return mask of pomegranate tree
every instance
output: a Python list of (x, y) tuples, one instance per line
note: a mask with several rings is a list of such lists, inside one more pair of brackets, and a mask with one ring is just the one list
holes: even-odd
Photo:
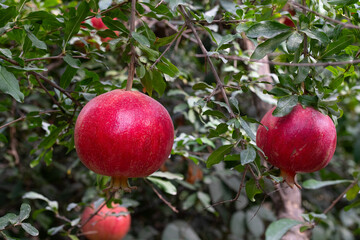
[(276, 117), (272, 115), (275, 107), (266, 113), (261, 122), (264, 126), (260, 125), (257, 132), (256, 143), (263, 151), (267, 161), (281, 170), (281, 174), (285, 181), (292, 187), (295, 185), (300, 187), (295, 180), (296, 173), (307, 172), (315, 172), (325, 167), (331, 159), (334, 153), (336, 146), (336, 129), (330, 117), (323, 114), (311, 107), (304, 108), (299, 104), (293, 108), (291, 113), (283, 117)]
[(112, 208), (108, 208), (107, 206), (103, 206), (96, 215), (92, 217), (92, 215), (98, 210), (94, 208), (94, 204), (90, 205), (92, 206), (86, 207), (81, 217), (81, 229), (84, 235), (90, 240), (121, 240), (128, 232), (130, 228), (131, 222), (131, 216), (126, 208), (115, 204), (112, 205)]
[(74, 137), (76, 150), (80, 159), (86, 167), (98, 174), (104, 175), (113, 177), (109, 188), (115, 190), (120, 189), (129, 190), (127, 178), (143, 177), (147, 176), (156, 171), (170, 155), (174, 139), (174, 129), (172, 121), (166, 109), (158, 102), (146, 95), (135, 91), (126, 91), (117, 89), (98, 96), (89, 101), (81, 111), (76, 122)]

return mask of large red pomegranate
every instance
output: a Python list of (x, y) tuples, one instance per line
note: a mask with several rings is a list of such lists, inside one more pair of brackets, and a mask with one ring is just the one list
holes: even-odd
[(107, 206), (102, 207), (98, 213), (88, 221), (89, 218), (95, 213), (97, 209), (94, 209), (94, 204), (90, 205), (92, 206), (86, 207), (81, 217), (81, 229), (84, 235), (90, 240), (121, 240), (128, 232), (130, 228), (131, 222), (131, 216), (126, 208), (115, 204), (112, 205), (112, 208), (108, 208)]
[(286, 182), (292, 187), (296, 184), (299, 187), (294, 178), (296, 173), (307, 172), (315, 172), (325, 167), (331, 159), (334, 153), (336, 146), (336, 139), (337, 139), (335, 126), (330, 117), (323, 114), (311, 107), (304, 108), (299, 104), (293, 108), (291, 113), (283, 117), (276, 117), (272, 115), (275, 107), (268, 111), (261, 121), (264, 126), (260, 125), (257, 132), (256, 141), (257, 146), (263, 150), (267, 161), (281, 170), (281, 174)]
[(76, 121), (74, 137), (76, 150), (80, 159), (86, 167), (98, 174), (104, 175), (113, 177), (109, 188), (129, 190), (127, 183), (127, 178), (142, 177), (147, 176), (159, 169), (159, 168), (170, 155), (174, 139), (174, 129), (172, 121), (166, 109), (158, 102), (146, 95), (135, 91), (114, 90), (98, 96), (89, 101), (81, 111)]

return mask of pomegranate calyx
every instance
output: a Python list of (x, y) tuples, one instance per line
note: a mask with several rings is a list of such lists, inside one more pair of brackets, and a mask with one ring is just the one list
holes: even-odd
[(302, 189), (302, 188), (298, 183), (296, 179), (296, 173), (289, 172), (282, 169), (281, 170), (280, 176), (283, 177), (284, 181), (292, 188), (294, 188), (294, 185), (300, 189)]
[(130, 186), (128, 182), (128, 178), (126, 177), (111, 177), (111, 181), (109, 187), (103, 190), (106, 192), (110, 191), (111, 192), (115, 192), (119, 190), (121, 190), (125, 192), (129, 192), (129, 194), (132, 190), (136, 190), (138, 188), (135, 186)]

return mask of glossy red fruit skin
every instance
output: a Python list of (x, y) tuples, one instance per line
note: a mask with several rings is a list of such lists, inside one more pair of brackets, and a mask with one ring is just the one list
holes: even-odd
[(109, 208), (105, 205), (88, 223), (84, 224), (95, 211), (93, 203), (90, 207), (86, 207), (81, 217), (81, 225), (86, 224), (81, 227), (83, 234), (90, 240), (121, 240), (128, 232), (130, 228), (131, 222), (131, 218), (130, 214), (114, 216), (113, 214), (128, 213), (127, 209), (118, 205), (113, 204), (113, 208)]
[(93, 17), (95, 18), (91, 18), (91, 22), (93, 27), (98, 30), (107, 29), (109, 28), (103, 23), (103, 22), (101, 18), (97, 18)]
[[(281, 170), (283, 176), (291, 187), (294, 183), (294, 178), (296, 173), (307, 172), (315, 172), (325, 167), (331, 159), (335, 151), (336, 145), (336, 130), (333, 122), (329, 117), (310, 107), (304, 108), (299, 104), (293, 108), (291, 113), (283, 117), (276, 117), (272, 115), (275, 107), (267, 112), (261, 121), (264, 126), (260, 125), (257, 132), (256, 141), (257, 146), (261, 148), (265, 154), (267, 161)], [(265, 125), (268, 129), (266, 131)]]
[(174, 129), (173, 124), (168, 112), (160, 103), (148, 96), (139, 92), (133, 91), (126, 91), (117, 89), (98, 96), (89, 101), (81, 111), (76, 121), (74, 137), (76, 150), (80, 159), (86, 167), (98, 174), (126, 179), (130, 178), (147, 176), (159, 169), (159, 168), (170, 155), (174, 139)]

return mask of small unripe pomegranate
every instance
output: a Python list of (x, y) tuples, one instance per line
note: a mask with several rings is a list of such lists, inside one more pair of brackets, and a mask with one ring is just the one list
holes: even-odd
[(166, 109), (158, 102), (146, 95), (135, 91), (126, 91), (117, 89), (98, 96), (89, 101), (81, 111), (76, 121), (74, 137), (76, 150), (80, 159), (86, 167), (98, 174), (111, 176), (112, 180), (109, 188), (114, 190), (119, 189), (129, 190), (127, 178), (143, 177), (148, 176), (160, 168), (160, 167), (170, 155), (174, 139), (174, 129), (172, 121)]
[(257, 132), (256, 141), (257, 146), (261, 148), (265, 155), (265, 159), (271, 164), (281, 170), (281, 174), (285, 181), (292, 187), (295, 185), (299, 187), (295, 180), (296, 173), (311, 172), (317, 171), (325, 167), (331, 159), (335, 151), (337, 138), (334, 124), (330, 117), (323, 114), (311, 107), (304, 108), (299, 104), (293, 108), (291, 113), (283, 117), (276, 117), (272, 115), (275, 107), (266, 113), (261, 122), (264, 126), (260, 125)]
[(121, 240), (128, 232), (130, 228), (131, 222), (131, 217), (127, 209), (116, 204), (112, 204), (112, 208), (108, 208), (106, 205), (94, 216), (89, 220), (88, 219), (98, 210), (94, 208), (94, 204), (90, 205), (92, 206), (86, 207), (81, 217), (81, 229), (84, 235), (90, 240)]

